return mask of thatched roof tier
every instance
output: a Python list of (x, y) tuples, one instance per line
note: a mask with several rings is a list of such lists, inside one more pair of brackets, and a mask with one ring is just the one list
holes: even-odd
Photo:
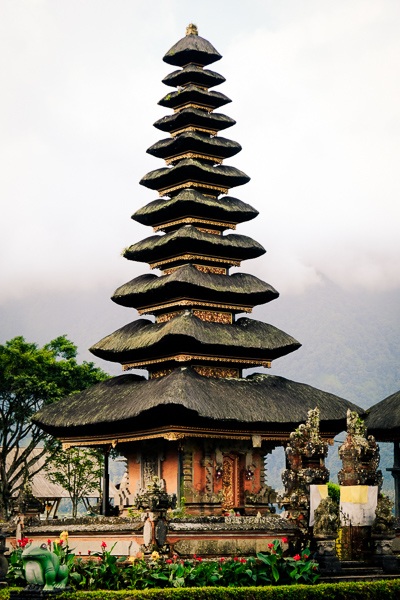
[(182, 69), (173, 72), (166, 76), (162, 81), (165, 84), (172, 87), (176, 87), (192, 85), (203, 87), (208, 89), (217, 85), (219, 85), (225, 82), (225, 78), (218, 73), (207, 69), (203, 69), (195, 65), (189, 64)]
[(151, 273), (142, 275), (119, 287), (112, 296), (112, 300), (118, 304), (127, 307), (132, 307), (140, 310), (144, 308), (180, 300), (192, 300), (194, 306), (197, 301), (211, 302), (230, 305), (239, 305), (252, 308), (256, 305), (263, 304), (275, 299), (279, 296), (278, 292), (271, 286), (252, 275), (241, 273), (235, 273), (228, 276), (202, 272), (190, 265), (185, 265), (167, 275), (157, 276)]
[(369, 434), (374, 435), (379, 441), (400, 441), (400, 391), (398, 391), (368, 409), (368, 415), (365, 422)]
[(101, 340), (89, 349), (94, 355), (109, 361), (123, 364), (142, 363), (158, 358), (160, 362), (169, 360), (174, 361), (176, 355), (194, 355), (204, 357), (202, 360), (213, 362), (214, 357), (225, 357), (234, 365), (247, 364), (245, 360), (250, 359), (258, 364), (268, 362), (285, 355), (299, 348), (301, 344), (291, 336), (271, 325), (244, 317), (231, 324), (202, 321), (190, 311), (186, 311), (168, 321), (160, 323), (154, 323), (146, 319), (139, 319), (119, 329)]
[(174, 66), (182, 67), (191, 63), (201, 66), (206, 66), (221, 59), (222, 57), (218, 51), (214, 48), (210, 42), (201, 37), (198, 34), (192, 33), (181, 39), (169, 49), (163, 58), (164, 62)]
[(237, 121), (221, 113), (208, 112), (204, 110), (189, 107), (185, 108), (178, 112), (165, 116), (158, 120), (153, 125), (159, 130), (173, 134), (188, 127), (205, 131), (209, 131), (213, 135), (218, 132), (233, 126)]
[(177, 109), (189, 104), (194, 104), (213, 110), (231, 102), (231, 100), (225, 95), (219, 92), (206, 90), (193, 85), (189, 85), (184, 88), (177, 91), (171, 92), (162, 98), (158, 103), (161, 106), (173, 109)]
[[(219, 165), (214, 166), (210, 164), (191, 159), (183, 159), (174, 166), (154, 170), (148, 173), (140, 180), (140, 184), (150, 189), (159, 191), (160, 194), (174, 195), (174, 193), (178, 193), (182, 187), (200, 187), (207, 191), (209, 187), (228, 189), (247, 183), (250, 179), (245, 173), (234, 167)], [(214, 194), (217, 195), (222, 192), (215, 191)]]
[(246, 236), (235, 234), (223, 235), (216, 235), (204, 232), (191, 225), (185, 225), (177, 230), (161, 235), (155, 235), (144, 239), (129, 247), (124, 251), (123, 256), (127, 259), (151, 264), (187, 254), (197, 256), (217, 258), (228, 264), (232, 262), (256, 258), (264, 254), (265, 250), (259, 243)]
[(296, 426), (306, 421), (308, 409), (318, 407), (320, 411), (320, 428), (322, 433), (336, 434), (346, 429), (346, 412), (348, 408), (362, 414), (364, 410), (337, 396), (305, 384), (292, 381), (278, 376), (259, 374), (240, 379), (229, 379), (202, 377), (189, 367), (183, 367), (162, 378), (139, 381), (135, 375), (124, 375), (107, 380), (46, 407), (34, 416), (34, 421), (51, 434), (65, 439), (90, 435), (91, 441), (102, 435), (123, 441), (123, 434), (134, 439), (134, 433), (145, 432), (156, 435), (156, 430), (183, 431), (188, 435), (203, 435), (201, 429), (206, 427), (208, 436), (223, 437), (235, 437), (238, 431), (265, 434), (265, 439), (285, 439)]
[(209, 135), (196, 131), (188, 131), (180, 134), (179, 136), (166, 138), (157, 142), (147, 149), (147, 153), (162, 159), (172, 159), (176, 156), (176, 160), (188, 153), (201, 154), (210, 159), (222, 159), (229, 158), (237, 154), (241, 150), (241, 146), (237, 142), (221, 137), (210, 137)]
[(193, 189), (185, 189), (172, 198), (162, 199), (158, 199), (149, 203), (135, 212), (132, 218), (136, 221), (145, 225), (156, 226), (187, 217), (197, 217), (201, 219), (208, 219), (217, 222), (223, 221), (229, 223), (236, 224), (251, 220), (258, 215), (258, 211), (250, 205), (230, 196), (226, 196), (218, 199), (204, 195)]

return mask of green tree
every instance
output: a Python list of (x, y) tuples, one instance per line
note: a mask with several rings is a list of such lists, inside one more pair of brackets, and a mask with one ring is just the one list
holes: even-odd
[[(55, 402), (71, 393), (79, 391), (107, 378), (107, 374), (90, 362), (77, 363), (77, 347), (64, 336), (60, 336), (41, 347), (34, 343), (28, 343), (22, 336), (14, 338), (0, 346), (0, 515), (9, 516), (12, 496), (18, 495), (26, 484), (27, 474), (30, 478), (38, 472), (40, 459), (46, 456), (50, 457), (49, 446), (51, 437), (30, 421), (32, 415), (45, 405)], [(39, 445), (44, 446), (41, 452), (31, 452)]]
[(100, 479), (102, 474), (103, 460), (103, 456), (100, 451), (76, 447), (57, 452), (48, 464), (46, 468), (48, 478), (54, 483), (58, 483), (67, 490), (72, 502), (72, 517), (76, 519), (79, 501), (85, 499), (93, 492), (98, 490), (100, 495)]

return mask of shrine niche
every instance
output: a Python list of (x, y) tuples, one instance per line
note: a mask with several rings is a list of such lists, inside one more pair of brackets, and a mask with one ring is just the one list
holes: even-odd
[[(223, 57), (194, 27), (165, 54), (164, 61), (175, 69), (162, 80), (170, 90), (158, 103), (171, 112), (154, 123), (161, 136), (146, 152), (165, 163), (146, 174), (139, 183), (158, 197), (141, 206), (141, 193), (132, 219), (154, 233), (124, 248), (123, 257), (151, 268), (116, 289), (111, 299), (120, 307), (136, 310), (141, 316), (95, 343), (90, 350), (96, 357), (121, 364), (123, 373), (40, 411), (33, 421), (66, 444), (114, 448), (128, 459), (119, 512), (125, 515), (130, 508), (146, 504), (146, 493), (155, 477), (168, 497), (176, 496), (178, 504), (190, 515), (238, 514), (248, 516), (272, 514), (277, 495), (269, 485), (265, 464), (266, 456), (276, 447), (287, 443), (291, 432), (307, 419), (307, 412), (312, 405), (320, 408), (320, 434), (326, 440), (344, 429), (346, 410), (359, 408), (338, 397), (305, 384), (248, 369), (271, 368), (275, 361), (301, 347), (296, 339), (273, 325), (250, 317), (254, 307), (276, 300), (279, 295), (272, 285), (251, 274), (231, 269), (240, 268), (245, 261), (261, 257), (266, 251), (257, 241), (237, 231), (241, 225), (257, 217), (257, 209), (230, 193), (231, 188), (239, 188), (249, 181), (248, 174), (224, 163), (242, 151), (239, 143), (221, 135), (236, 123), (219, 110), (231, 101), (225, 94), (215, 90), (226, 79), (208, 67)], [(301, 452), (296, 440), (290, 438), (292, 468), (297, 481), (287, 481), (290, 500), (293, 504), (296, 485), (302, 498), (308, 482), (325, 478), (320, 461), (324, 446), (316, 447), (311, 428), (309, 434), (313, 450), (308, 452), (306, 442)], [(160, 523), (159, 539), (165, 537)], [(264, 198), (255, 198), (260, 205)]]

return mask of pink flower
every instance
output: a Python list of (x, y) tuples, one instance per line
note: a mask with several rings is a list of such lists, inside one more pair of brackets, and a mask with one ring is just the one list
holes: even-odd
[(285, 544), (288, 543), (288, 539), (287, 537), (283, 537), (281, 541)]
[(293, 560), (297, 561), (301, 560), (301, 556), (298, 554), (296, 554), (293, 558)]

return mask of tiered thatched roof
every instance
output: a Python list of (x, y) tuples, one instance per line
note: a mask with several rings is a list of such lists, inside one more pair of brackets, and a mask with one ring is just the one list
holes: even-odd
[(380, 402), (368, 409), (368, 415), (365, 423), (367, 427), (368, 433), (374, 435), (379, 441), (400, 441), (400, 391), (398, 391), (384, 399)]
[(47, 431), (75, 441), (99, 441), (116, 437), (123, 440), (160, 436), (172, 439), (178, 429), (184, 435), (203, 435), (205, 426), (217, 437), (262, 434), (263, 439), (286, 438), (295, 425), (305, 420), (309, 409), (318, 406), (321, 412), (321, 430), (332, 435), (344, 429), (347, 408), (361, 410), (342, 399), (308, 386), (276, 377), (262, 375), (243, 378), (242, 370), (256, 365), (269, 366), (272, 360), (296, 350), (300, 345), (293, 337), (271, 325), (247, 318), (236, 318), (239, 312), (250, 312), (255, 305), (275, 299), (279, 295), (272, 286), (250, 275), (240, 273), (230, 274), (231, 267), (264, 254), (265, 250), (258, 242), (244, 235), (224, 233), (259, 214), (253, 207), (229, 195), (230, 188), (245, 184), (250, 178), (237, 168), (220, 164), (241, 151), (238, 143), (215, 134), (234, 124), (234, 119), (213, 111), (231, 101), (223, 94), (208, 89), (225, 82), (224, 76), (204, 67), (220, 59), (220, 53), (190, 25), (186, 36), (172, 47), (164, 57), (165, 62), (179, 68), (164, 78), (164, 84), (177, 88), (162, 99), (159, 104), (175, 111), (155, 122), (155, 127), (171, 134), (170, 138), (157, 141), (148, 149), (149, 153), (166, 161), (166, 165), (145, 175), (140, 183), (162, 196), (134, 212), (133, 219), (160, 232), (128, 247), (123, 254), (127, 259), (146, 263), (162, 271), (161, 275), (144, 274), (119, 287), (112, 297), (117, 304), (155, 315), (156, 321), (138, 319), (102, 339), (91, 348), (92, 353), (107, 360), (120, 362), (126, 368), (148, 369), (149, 380), (130, 375), (114, 378), (41, 411), (35, 418)]
[(35, 419), (46, 431), (61, 436), (79, 437), (84, 435), (117, 437), (122, 442), (122, 435), (147, 430), (149, 437), (158, 431), (160, 436), (170, 431), (184, 431), (201, 434), (202, 428), (207, 427), (214, 432), (215, 437), (236, 436), (239, 432), (263, 432), (272, 440), (275, 432), (277, 438), (285, 439), (297, 424), (305, 421), (310, 406), (319, 408), (321, 419), (321, 433), (328, 434), (345, 429), (347, 409), (360, 411), (359, 407), (336, 396), (305, 384), (294, 382), (281, 377), (261, 374), (239, 379), (205, 378), (189, 368), (181, 367), (162, 378), (146, 380), (134, 375), (123, 375), (100, 383), (55, 405), (49, 406), (36, 415)]

